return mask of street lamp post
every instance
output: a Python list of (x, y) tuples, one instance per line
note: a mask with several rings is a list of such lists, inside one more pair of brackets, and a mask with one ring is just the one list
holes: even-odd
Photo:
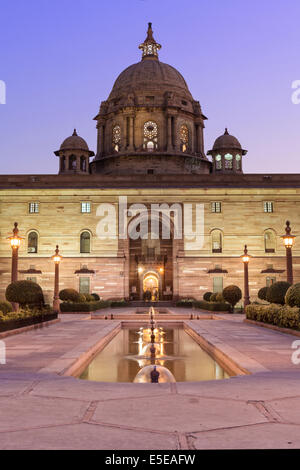
[(54, 311), (58, 313), (60, 312), (59, 291), (59, 264), (62, 259), (62, 257), (59, 253), (59, 247), (58, 245), (56, 246), (55, 255), (51, 257), (55, 264), (55, 271), (54, 290), (53, 307)]
[(15, 222), (12, 236), (7, 238), (11, 241), (10, 242), (12, 250), (12, 259), (11, 278), (11, 282), (16, 282), (18, 279), (18, 251), (21, 243), (22, 237), (19, 237), (18, 232), (19, 234), (18, 224), (19, 223)]
[(247, 245), (245, 245), (244, 249), (244, 253), (241, 258), (244, 264), (244, 308), (248, 305), (250, 304), (249, 287), (249, 281), (248, 268), (250, 257), (249, 253), (248, 255)]
[(287, 278), (287, 282), (291, 284), (292, 286), (293, 282), (293, 272), (292, 253), (292, 249), (294, 242), (295, 236), (291, 235), (291, 231), (290, 222), (286, 220), (285, 235), (281, 236), (283, 240), (286, 250), (286, 260)]
[[(14, 224), (13, 235), (7, 239), (10, 240), (10, 244), (12, 249), (12, 256), (11, 277), (11, 281), (12, 283), (17, 281), (18, 279), (18, 252), (21, 242), (22, 238), (17, 234), (19, 234), (18, 223), (16, 221)], [(12, 305), (14, 311), (17, 311), (18, 307), (17, 303), (13, 302)]]

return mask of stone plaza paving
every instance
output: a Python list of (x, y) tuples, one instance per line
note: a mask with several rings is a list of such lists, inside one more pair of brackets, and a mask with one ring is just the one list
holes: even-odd
[(7, 365), (0, 365), (0, 449), (158, 449), (239, 449), (300, 448), (300, 365), (294, 365), (291, 360), (292, 344), (298, 338), (294, 336), (243, 323), (244, 315), (219, 315), (217, 320), (186, 320), (186, 324), (212, 344), (249, 370), (252, 374), (216, 381), (163, 384), (101, 383), (84, 381), (61, 375), (73, 361), (120, 324), (118, 320), (90, 320), (88, 315), (63, 315), (60, 323), (51, 326), (6, 338)]

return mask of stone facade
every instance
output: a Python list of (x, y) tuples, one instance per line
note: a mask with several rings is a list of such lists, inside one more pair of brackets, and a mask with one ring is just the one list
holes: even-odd
[[(55, 188), (44, 188), (43, 176), (37, 176), (33, 183), (30, 176), (19, 176), (11, 177), (14, 183), (7, 182), (7, 178), (0, 177), (0, 208), (1, 212), (0, 229), (1, 236), (0, 253), (0, 297), (4, 296), (5, 289), (10, 279), (11, 256), (8, 237), (15, 221), (19, 222), (20, 234), (24, 238), (19, 253), (19, 279), (35, 278), (41, 285), (50, 301), (52, 295), (54, 278), (54, 267), (51, 258), (58, 243), (63, 257), (60, 270), (61, 287), (72, 287), (79, 289), (80, 278), (89, 278), (89, 292), (96, 292), (104, 298), (129, 298), (131, 286), (139, 284), (133, 280), (139, 278), (138, 267), (130, 255), (130, 240), (98, 239), (96, 226), (101, 218), (97, 214), (97, 209), (102, 202), (114, 204), (117, 212), (119, 196), (128, 196), (128, 206), (134, 203), (142, 203), (148, 206), (153, 203), (204, 204), (204, 244), (201, 250), (195, 251), (188, 248), (187, 241), (171, 240), (171, 255), (165, 268), (167, 278), (164, 288), (171, 286), (174, 297), (190, 297), (201, 298), (205, 290), (218, 290), (222, 278), (223, 287), (233, 283), (243, 287), (243, 268), (240, 256), (246, 242), (252, 258), (249, 265), (250, 293), (252, 300), (256, 297), (258, 289), (272, 279), (281, 280), (286, 279), (285, 264), (285, 250), (280, 237), (283, 233), (287, 215), (291, 214), (293, 233), (297, 234), (297, 229), (300, 225), (300, 215), (297, 208), (300, 203), (300, 175), (292, 187), (284, 187), (284, 177), (281, 178), (281, 187), (265, 184), (265, 188), (255, 187), (248, 181), (249, 187), (221, 187), (207, 187), (201, 182), (197, 185), (192, 181), (184, 188), (162, 188), (158, 181), (152, 184), (152, 188), (143, 189), (143, 181), (138, 177), (127, 179), (127, 190), (115, 177), (110, 177), (110, 188), (101, 188), (104, 184), (108, 185), (108, 177), (102, 182), (102, 175), (94, 175), (86, 181), (86, 176), (76, 178), (77, 183), (84, 184), (85, 188), (63, 189), (62, 176), (47, 177), (47, 185), (52, 184)], [(80, 253), (80, 234), (85, 231), (91, 232), (91, 253)], [(28, 235), (32, 230), (38, 233), (38, 253), (28, 253)], [(294, 281), (300, 281), (300, 253), (296, 244), (294, 250)], [(270, 228), (275, 235), (274, 252), (266, 252), (265, 233)], [(213, 230), (219, 230), (222, 235), (222, 252), (213, 252)], [(31, 215), (28, 210), (29, 202), (39, 202), (39, 212)], [(81, 213), (81, 202), (91, 202), (91, 213)], [(264, 213), (264, 202), (273, 202), (273, 213)], [(213, 202), (221, 202), (221, 213), (215, 213), (211, 211)], [(164, 260), (159, 260), (153, 268), (158, 274)], [(89, 273), (74, 273), (83, 268), (95, 272)], [(154, 176), (146, 176), (150, 181)], [(247, 178), (244, 174), (244, 185)], [(237, 176), (236, 183), (241, 179)], [(171, 179), (167, 185), (171, 186)]]

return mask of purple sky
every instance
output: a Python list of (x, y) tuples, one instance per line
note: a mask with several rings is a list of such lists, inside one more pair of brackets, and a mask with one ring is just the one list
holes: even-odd
[(195, 99), (200, 101), (204, 114), (210, 119), (206, 122), (205, 139), (206, 152), (210, 149), (216, 137), (223, 133), (225, 127), (240, 140), (243, 147), (249, 151), (244, 160), (244, 172), (300, 172), (300, 105), (291, 104), (292, 82), (300, 78), (300, 4), (298, 0), (119, 0), (1, 0), (0, 55), (0, 79), (7, 83), (7, 105), (0, 105), (0, 141), (1, 173), (58, 173), (58, 160), (53, 153), (76, 126), (79, 134), (86, 139), (91, 149), (96, 150), (96, 133), (94, 117), (101, 101), (106, 99), (119, 73), (129, 65), (140, 60), (141, 53), (136, 46), (145, 39), (147, 22), (152, 20), (155, 38), (163, 47), (159, 54), (161, 60), (174, 66), (183, 74)]

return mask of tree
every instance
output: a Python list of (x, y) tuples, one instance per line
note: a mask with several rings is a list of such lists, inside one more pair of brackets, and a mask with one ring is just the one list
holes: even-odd
[(240, 288), (238, 286), (234, 285), (230, 285), (223, 289), (223, 296), (224, 300), (228, 302), (231, 306), (233, 311), (235, 305), (241, 300), (242, 296), (242, 292)]
[(41, 307), (44, 305), (44, 301), (43, 292), (40, 286), (36, 283), (31, 281), (24, 280), (14, 282), (9, 285), (6, 290), (6, 299), (10, 302), (18, 303), (22, 307), (29, 306), (31, 307), (36, 306)]

